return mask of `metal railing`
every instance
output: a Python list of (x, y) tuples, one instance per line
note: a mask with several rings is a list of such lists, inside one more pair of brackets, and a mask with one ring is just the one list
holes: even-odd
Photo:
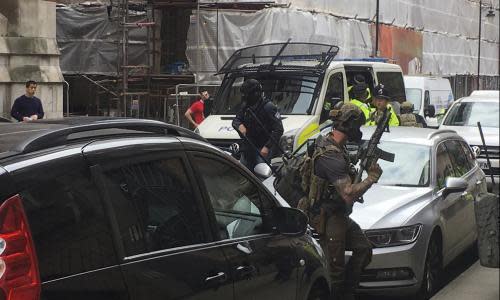
[(198, 98), (200, 91), (207, 90), (212, 98), (215, 95), (220, 85), (214, 84), (179, 84), (175, 86), (174, 94), (168, 94), (168, 96), (163, 99), (163, 107), (164, 105), (163, 117), (164, 121), (168, 123), (172, 123), (182, 127), (189, 128), (189, 125), (187, 121), (181, 117), (181, 112), (185, 112), (189, 108), (192, 103), (194, 99)]

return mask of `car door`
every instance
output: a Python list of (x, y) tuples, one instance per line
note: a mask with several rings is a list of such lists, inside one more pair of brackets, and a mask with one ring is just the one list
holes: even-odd
[(277, 233), (273, 218), (273, 209), (276, 205), (275, 201), (267, 197), (255, 179), (238, 164), (230, 162), (215, 155), (192, 152), (190, 159), (204, 188), (204, 194), (213, 209), (211, 216), (216, 222), (221, 246), (230, 263), (231, 273), (234, 283), (235, 299), (243, 300), (248, 299), (273, 299), (278, 296), (283, 299), (296, 299), (298, 261), (296, 252), (294, 248), (295, 238), (288, 238)]
[(190, 169), (186, 162), (186, 157), (178, 142), (174, 144), (144, 140), (121, 144), (115, 143), (116, 148), (110, 148), (103, 154), (102, 145), (94, 146), (95, 152), (88, 146), (87, 155), (93, 164), (92, 169), (112, 212), (116, 243), (122, 260), (121, 268), (130, 296), (130, 300), (148, 299), (152, 300), (183, 299), (233, 299), (233, 285), (229, 278), (229, 267), (222, 250), (213, 244), (205, 209)]
[(72, 147), (59, 152), (40, 153), (35, 157), (5, 167), (10, 173), (22, 199), (36, 250), (41, 282), (41, 300), (71, 299), (122, 300), (129, 299), (119, 266), (119, 260), (112, 241), (112, 233), (97, 186), (93, 182), (86, 164), (82, 157), (80, 147)]
[(464, 249), (470, 245), (476, 238), (476, 234), (474, 206), (474, 202), (478, 194), (477, 181), (479, 180), (478, 175), (474, 170), (470, 160), (471, 156), (470, 151), (465, 152), (462, 144), (463, 142), (459, 140), (448, 140), (444, 142), (452, 160), (456, 176), (460, 177), (468, 182), (468, 189), (461, 194), (461, 199), (460, 203), (463, 205), (458, 213), (459, 213), (462, 225), (459, 230), (462, 232), (462, 238), (460, 248)]
[(446, 178), (451, 177), (456, 177), (455, 168), (445, 145), (442, 141), (437, 147), (436, 152), (436, 178), (437, 194), (440, 200), (439, 204), (443, 229), (443, 248), (446, 256), (454, 252), (463, 237), (463, 232), (458, 229), (463, 228), (463, 219), (461, 215), (461, 209), (466, 205), (461, 193), (449, 193), (446, 197), (442, 197), (445, 186)]

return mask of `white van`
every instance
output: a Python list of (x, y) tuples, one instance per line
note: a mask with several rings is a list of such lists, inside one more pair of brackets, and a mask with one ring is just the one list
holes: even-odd
[(352, 84), (354, 75), (361, 74), (372, 92), (375, 85), (382, 83), (391, 91), (394, 100), (403, 101), (405, 97), (402, 69), (397, 65), (384, 62), (386, 60), (379, 58), (333, 60), (339, 48), (331, 45), (304, 43), (274, 43), (240, 49), (233, 54), (218, 73), (225, 75), (214, 101), (212, 113), (195, 131), (215, 145), (223, 148), (228, 147), (240, 139), (238, 135), (231, 125), (235, 115), (241, 107), (240, 86), (246, 78), (255, 78), (262, 83), (264, 96), (272, 100), (277, 106), (281, 115), (285, 133), (279, 142), (282, 149), (286, 151), (293, 151), (310, 137), (320, 131), (320, 125), (327, 124), (330, 109), (337, 101), (349, 101), (348, 87)]
[(440, 117), (444, 116), (444, 113), (453, 102), (454, 98), (449, 80), (445, 78), (432, 76), (404, 76), (405, 89), (407, 100), (414, 104), (414, 112), (426, 118), (427, 126), (436, 127), (439, 125), (437, 114)]

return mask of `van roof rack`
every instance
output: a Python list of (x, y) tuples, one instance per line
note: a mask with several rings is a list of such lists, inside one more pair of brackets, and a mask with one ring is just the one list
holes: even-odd
[(278, 70), (279, 71), (290, 71), (299, 70), (318, 72), (324, 71), (339, 51), (338, 47), (333, 45), (316, 43), (310, 43), (290, 42), (290, 38), (287, 42), (281, 43), (272, 43), (259, 45), (243, 48), (236, 50), (233, 54), (215, 75), (224, 74), (241, 71), (249, 72), (270, 71)]
[(427, 139), (430, 139), (435, 136), (439, 134), (446, 133), (456, 133), (456, 131), (455, 130), (447, 129), (441, 129), (434, 131), (428, 134)]
[(380, 57), (369, 57), (367, 58), (335, 58), (334, 61), (352, 61), (371, 62), (380, 62), (385, 63), (389, 62), (389, 60), (388, 58)]
[(170, 135), (180, 137), (187, 137), (206, 142), (204, 138), (189, 130), (181, 127), (154, 120), (123, 118), (103, 118), (84, 117), (80, 118), (72, 118), (49, 120), (43, 120), (31, 123), (14, 123), (2, 124), (0, 127), (0, 137), (3, 141), (0, 147), (0, 158), (22, 154), (57, 146), (65, 145), (73, 141), (103, 137), (118, 136), (126, 136), (142, 134)]

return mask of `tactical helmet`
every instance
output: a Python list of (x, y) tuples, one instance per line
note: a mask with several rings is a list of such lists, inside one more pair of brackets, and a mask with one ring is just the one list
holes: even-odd
[(414, 105), (413, 103), (408, 101), (404, 101), (401, 105), (400, 109), (401, 111), (401, 113), (412, 113), (414, 109)]
[(262, 86), (258, 80), (254, 79), (248, 79), (244, 81), (240, 89), (240, 92), (244, 95), (261, 94), (262, 92)]
[(390, 99), (389, 93), (386, 87), (382, 84), (378, 84), (374, 89), (373, 99), (374, 98), (383, 99), (387, 100), (391, 100)]
[(262, 86), (258, 80), (254, 79), (248, 79), (243, 82), (243, 83), (240, 89), (242, 100), (248, 104), (246, 105), (253, 105), (258, 102), (261, 98), (263, 89)]
[(350, 141), (360, 142), (362, 135), (360, 128), (366, 121), (365, 116), (361, 109), (355, 105), (351, 103), (345, 103), (341, 102), (335, 106), (333, 110), (330, 111), (330, 116), (333, 122), (333, 128), (346, 134)]

